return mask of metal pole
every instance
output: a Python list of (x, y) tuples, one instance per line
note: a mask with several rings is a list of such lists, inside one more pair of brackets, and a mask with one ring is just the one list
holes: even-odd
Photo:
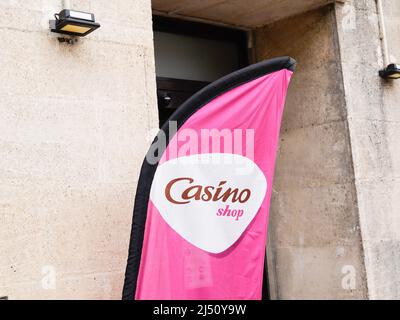
[(378, 17), (379, 21), (380, 37), (382, 45), (383, 56), (384, 66), (388, 66), (390, 62), (389, 51), (387, 40), (385, 23), (383, 11), (383, 7), (382, 0), (376, 0)]

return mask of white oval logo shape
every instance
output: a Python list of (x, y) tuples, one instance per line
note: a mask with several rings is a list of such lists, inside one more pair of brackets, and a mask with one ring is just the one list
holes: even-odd
[(267, 189), (267, 181), (262, 171), (253, 161), (240, 155), (232, 154), (215, 153), (211, 154), (200, 154), (173, 159), (159, 165), (156, 171), (150, 193), (150, 199), (168, 225), (189, 243), (201, 249), (211, 253), (221, 253), (233, 245), (241, 236), (256, 215), (265, 197)]

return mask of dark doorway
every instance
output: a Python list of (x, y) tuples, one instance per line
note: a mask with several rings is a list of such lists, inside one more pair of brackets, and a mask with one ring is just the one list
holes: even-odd
[[(157, 93), (160, 127), (165, 123), (176, 109), (192, 95), (210, 83), (234, 71), (249, 65), (248, 42), (246, 31), (201, 23), (170, 18), (162, 16), (153, 16), (153, 24), (156, 68), (157, 82)], [(269, 299), (269, 287), (266, 266), (265, 268), (263, 286), (263, 299)]]
[(154, 39), (157, 81), (157, 91), (160, 127), (169, 117), (185, 100), (211, 82), (223, 76), (248, 65), (249, 63), (247, 48), (247, 35), (245, 31), (201, 23), (169, 18), (161, 16), (153, 16)]
[(159, 116), (159, 122), (160, 128), (164, 122), (165, 123), (172, 114), (182, 103), (195, 93), (207, 85), (209, 82), (189, 80), (175, 79), (173, 78), (157, 77), (157, 93)]

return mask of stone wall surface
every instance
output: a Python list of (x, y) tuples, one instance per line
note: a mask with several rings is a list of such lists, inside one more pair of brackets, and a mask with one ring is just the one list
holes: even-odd
[[(321, 9), (280, 21), (256, 30), (255, 35), (255, 44), (257, 61), (277, 56), (289, 55), (297, 60), (298, 66), (290, 86), (282, 124), (280, 146), (277, 162), (270, 216), (268, 255), (270, 279), (273, 285), (271, 298), (284, 299), (357, 299), (366, 298), (367, 294), (354, 176), (340, 57), (337, 36), (334, 6), (328, 6)], [(346, 276), (354, 276), (355, 283), (347, 281)]]
[[(339, 38), (341, 60), (353, 159), (361, 229), (365, 259), (369, 295), (370, 299), (400, 299), (400, 217), (399, 213), (400, 203), (400, 110), (399, 106), (400, 90), (400, 82), (396, 81), (386, 82), (377, 76), (378, 70), (383, 68), (382, 48), (379, 35), (379, 25), (376, 0), (354, 0), (336, 6), (337, 26)], [(390, 52), (390, 62), (400, 62), (400, 45), (398, 39), (400, 27), (400, 2), (396, 0), (382, 0), (383, 12)]]
[(146, 0), (124, 1), (88, 0), (70, 1), (73, 9), (94, 12), (101, 28), (73, 45), (58, 43), (57, 35), (49, 33), (48, 22), (56, 12), (61, 10), (62, 0), (1, 0), (0, 5), (0, 128), (0, 296), (7, 296), (11, 299), (37, 298), (119, 299), (121, 295), (136, 184), (142, 160), (150, 141), (149, 131), (157, 127), (157, 117), (151, 10), (151, 2)]

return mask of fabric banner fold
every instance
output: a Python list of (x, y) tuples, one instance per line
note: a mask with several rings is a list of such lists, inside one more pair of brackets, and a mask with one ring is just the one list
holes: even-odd
[(210, 84), (183, 103), (162, 128), (152, 144), (142, 166), (136, 194), (131, 235), (122, 299), (155, 300), (189, 300), (193, 299), (232, 300), (261, 300), (262, 294), (267, 228), (276, 154), (282, 115), (288, 86), (296, 63), (291, 57), (280, 57), (255, 64), (226, 76)]

